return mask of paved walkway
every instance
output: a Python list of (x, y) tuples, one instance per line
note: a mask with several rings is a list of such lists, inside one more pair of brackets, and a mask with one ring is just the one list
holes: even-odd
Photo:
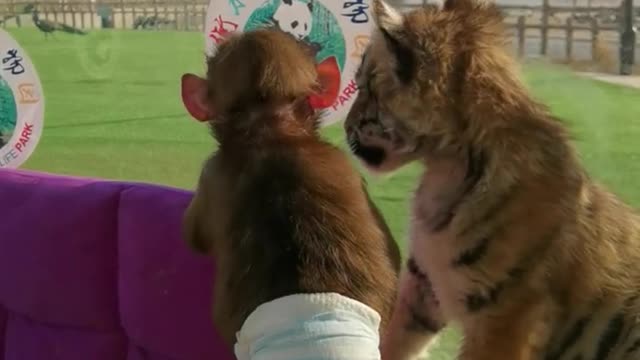
[(589, 77), (601, 81), (632, 87), (640, 89), (640, 76), (635, 75), (629, 76), (615, 75), (598, 73), (584, 72), (580, 72), (579, 75)]

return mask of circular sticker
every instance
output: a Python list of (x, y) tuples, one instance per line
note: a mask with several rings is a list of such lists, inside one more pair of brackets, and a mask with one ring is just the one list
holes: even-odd
[(17, 168), (28, 159), (33, 152), (38, 142), (42, 132), (44, 108), (44, 101), (41, 84), (34, 67), (27, 54), (7, 32), (0, 28), (0, 168)]
[(218, 43), (229, 33), (247, 31), (263, 27), (273, 27), (288, 33), (311, 48), (315, 54), (319, 76), (324, 89), (321, 101), (314, 102), (313, 106), (321, 110), (321, 122), (326, 125), (343, 120), (356, 97), (357, 91), (354, 75), (360, 63), (363, 52), (368, 43), (373, 24), (371, 17), (369, 0), (211, 0), (208, 9), (205, 28), (205, 45), (208, 55), (214, 55)]

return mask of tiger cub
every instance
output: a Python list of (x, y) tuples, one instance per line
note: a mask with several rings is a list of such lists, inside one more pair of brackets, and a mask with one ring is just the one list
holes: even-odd
[(426, 166), (413, 199), (409, 259), (405, 267), (391, 324), (381, 346), (383, 360), (415, 359), (447, 323), (459, 325), (464, 336), (458, 359), (473, 360), (567, 360), (640, 359), (640, 217), (629, 207), (587, 175), (562, 123), (543, 105), (534, 100), (521, 81), (516, 65), (506, 50), (506, 34), (501, 13), (494, 4), (471, 0), (447, 0), (439, 6), (431, 5), (402, 14), (380, 0), (373, 0), (372, 13), (377, 25), (356, 76), (359, 92), (344, 126), (353, 153), (372, 171), (388, 172), (415, 160)]

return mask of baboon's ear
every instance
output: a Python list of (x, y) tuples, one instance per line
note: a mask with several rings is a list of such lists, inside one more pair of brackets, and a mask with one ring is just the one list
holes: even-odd
[(340, 91), (340, 72), (336, 58), (332, 56), (326, 59), (319, 64), (316, 65), (316, 69), (318, 77), (318, 90), (309, 96), (309, 104), (315, 109), (322, 109), (327, 108), (333, 105), (337, 99)]
[(400, 12), (389, 5), (382, 0), (373, 0), (373, 14), (374, 20), (379, 30), (382, 34), (389, 48), (396, 60), (396, 74), (399, 80), (403, 83), (409, 83), (413, 76), (416, 68), (415, 57), (408, 40), (404, 23), (404, 18)]
[(181, 79), (181, 95), (183, 103), (186, 109), (192, 117), (199, 121), (209, 121), (213, 116), (213, 112), (207, 100), (207, 80), (193, 74), (184, 74)]

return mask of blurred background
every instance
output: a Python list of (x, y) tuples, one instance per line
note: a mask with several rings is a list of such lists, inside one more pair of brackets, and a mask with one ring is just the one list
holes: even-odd
[[(513, 51), (519, 56), (532, 58), (547, 57), (559, 62), (571, 63), (581, 69), (618, 73), (620, 51), (620, 37), (625, 25), (625, 16), (630, 16), (636, 23), (640, 17), (640, 4), (628, 6), (633, 2), (622, 0), (498, 0), (497, 2), (504, 11), (513, 37)], [(112, 29), (123, 30), (166, 30), (203, 32), (208, 0), (40, 0), (36, 2), (29, 0), (3, 0), (0, 4), (0, 20), (3, 27), (32, 28), (37, 26), (46, 33), (48, 27), (68, 26), (57, 31)], [(397, 6), (406, 10), (423, 5), (424, 0), (390, 0)], [(636, 59), (640, 53), (640, 46), (635, 46)], [(241, 4), (243, 0), (229, 0)], [(37, 16), (32, 15), (37, 9)], [(635, 41), (640, 42), (640, 36)]]
[[(179, 96), (179, 77), (186, 72), (202, 73), (204, 69), (204, 28), (209, 0), (0, 0), (0, 25), (16, 39), (34, 62), (43, 85), (46, 102), (44, 131), (36, 151), (22, 168), (61, 174), (147, 182), (189, 189), (194, 187), (202, 162), (216, 147), (204, 125), (191, 120), (184, 111)], [(521, 60), (525, 81), (535, 96), (550, 106), (553, 112), (569, 126), (586, 165), (596, 179), (602, 181), (631, 204), (640, 206), (640, 77), (640, 36), (633, 40), (633, 27), (640, 23), (640, 4), (633, 5), (630, 0), (499, 0), (511, 33), (509, 48)], [(374, 199), (381, 207), (398, 241), (404, 245), (408, 220), (408, 199), (421, 169), (415, 164), (383, 178), (367, 176)], [(458, 342), (455, 330), (450, 330), (435, 348), (431, 359), (452, 359)], [(341, 123), (324, 128), (323, 136), (345, 149)], [(405, 11), (423, 4), (420, 0), (394, 3)], [(237, 4), (244, 0), (228, 0)]]

